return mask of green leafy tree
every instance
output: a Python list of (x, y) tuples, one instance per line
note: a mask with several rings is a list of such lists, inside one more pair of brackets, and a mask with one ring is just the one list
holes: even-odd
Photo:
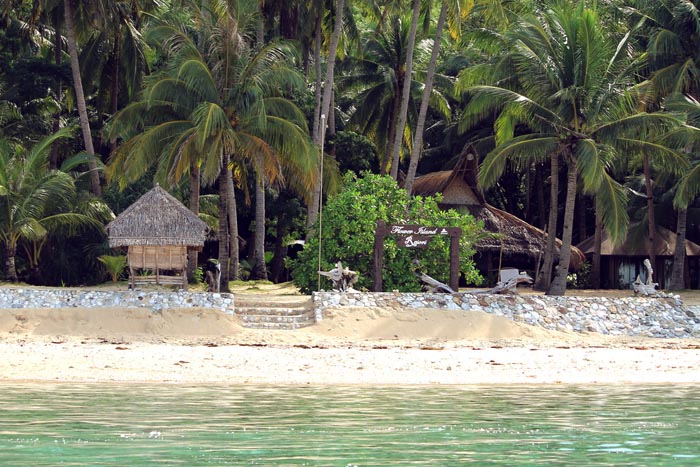
[[(473, 264), (474, 246), (483, 229), (469, 216), (452, 210), (444, 211), (439, 209), (436, 198), (411, 197), (388, 176), (365, 174), (359, 179), (348, 172), (345, 182), (345, 188), (325, 205), (322, 213), (321, 258), (321, 270), (330, 270), (338, 260), (361, 274), (355, 287), (359, 289), (370, 289), (372, 284), (371, 278), (374, 237), (377, 221), (381, 220), (391, 224), (414, 224), (445, 227), (461, 227), (463, 232), (460, 242), (460, 271), (467, 283), (480, 283), (481, 277)], [(415, 274), (414, 260), (420, 260), (420, 271), (444, 282), (449, 282), (449, 269), (446, 265), (449, 257), (449, 237), (435, 237), (427, 249), (399, 248), (391, 237), (386, 237), (384, 247), (384, 264), (383, 279), (386, 290), (419, 291), (422, 286)], [(319, 238), (308, 238), (305, 248), (291, 264), (293, 281), (305, 292), (317, 289)]]
[(127, 257), (123, 255), (102, 255), (97, 258), (105, 267), (110, 276), (113, 283), (117, 283), (120, 277), (127, 265)]

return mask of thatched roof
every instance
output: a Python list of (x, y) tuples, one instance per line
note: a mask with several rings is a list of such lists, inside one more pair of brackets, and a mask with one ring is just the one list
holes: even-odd
[[(629, 226), (625, 241), (618, 245), (614, 245), (607, 232), (603, 232), (601, 248), (601, 255), (606, 256), (648, 256), (649, 246), (649, 242), (646, 228), (637, 229), (635, 224)], [(655, 241), (656, 256), (673, 256), (676, 243), (676, 234), (661, 226), (657, 226)], [(577, 245), (586, 255), (594, 253), (594, 237), (589, 237)], [(700, 245), (686, 239), (686, 255), (691, 256), (700, 256)]]
[[(509, 213), (496, 208), (486, 203), (483, 207), (469, 209), (471, 213), (478, 220), (483, 220), (485, 229), (489, 232), (501, 234), (497, 236), (489, 236), (478, 241), (475, 246), (478, 251), (503, 252), (504, 256), (520, 254), (525, 255), (536, 261), (543, 258), (546, 246), (547, 234), (542, 230)], [(578, 270), (585, 261), (585, 257), (581, 249), (571, 246), (570, 269)], [(558, 251), (561, 247), (562, 242), (558, 237), (555, 241)]]
[(109, 235), (109, 247), (116, 247), (134, 245), (182, 245), (198, 247), (203, 246), (208, 226), (180, 202), (157, 184), (153, 189), (145, 194), (114, 219), (107, 227)]
[[(476, 219), (484, 221), (485, 230), (501, 235), (488, 237), (476, 242), (476, 249), (481, 252), (502, 253), (506, 256), (513, 255), (525, 255), (536, 261), (544, 256), (547, 234), (542, 230), (509, 213), (496, 208), (486, 203), (482, 192), (477, 185), (478, 169), (478, 160), (472, 148), (468, 147), (453, 170), (433, 172), (416, 178), (413, 187), (413, 194), (425, 196), (430, 196), (439, 193), (443, 194), (442, 208), (466, 208)], [(571, 247), (570, 269), (577, 270), (583, 263), (586, 257), (577, 247)], [(556, 243), (557, 247), (561, 247), (562, 241), (557, 238)]]

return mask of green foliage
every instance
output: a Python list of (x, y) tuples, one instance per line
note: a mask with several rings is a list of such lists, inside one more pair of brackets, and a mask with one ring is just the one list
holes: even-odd
[[(371, 277), (374, 237), (377, 221), (382, 220), (390, 224), (415, 224), (444, 227), (461, 227), (463, 232), (460, 242), (460, 272), (468, 284), (479, 284), (482, 278), (473, 264), (474, 244), (482, 234), (482, 226), (476, 223), (471, 216), (459, 213), (453, 210), (445, 211), (439, 209), (436, 198), (411, 197), (389, 177), (369, 174), (357, 179), (353, 174), (346, 174), (344, 191), (329, 200), (322, 213), (322, 241), (321, 270), (331, 270), (338, 261), (360, 273), (360, 278), (355, 287), (359, 289), (370, 289), (372, 282)], [(414, 273), (413, 259), (420, 260), (420, 270), (443, 282), (449, 282), (449, 237), (435, 237), (427, 249), (411, 249), (398, 247), (394, 238), (387, 236), (384, 243), (384, 258), (383, 281), (385, 290), (418, 291), (422, 288), (420, 282)], [(311, 236), (296, 260), (290, 261), (293, 282), (305, 293), (316, 289), (318, 278), (318, 236)], [(321, 288), (328, 288), (330, 284), (323, 278)], [(314, 231), (319, 231), (316, 224)]]
[(110, 275), (112, 282), (116, 283), (119, 279), (121, 274), (125, 268), (127, 264), (127, 260), (126, 256), (122, 255), (101, 255), (98, 259), (105, 267)]

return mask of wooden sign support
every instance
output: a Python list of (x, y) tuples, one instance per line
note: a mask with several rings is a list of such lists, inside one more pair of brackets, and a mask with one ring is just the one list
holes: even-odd
[(426, 248), (432, 239), (437, 236), (450, 236), (450, 277), (449, 286), (454, 290), (458, 290), (459, 284), (459, 242), (462, 232), (460, 227), (430, 227), (414, 225), (388, 225), (380, 219), (377, 223), (374, 240), (373, 273), (373, 291), (381, 292), (383, 288), (382, 277), (384, 236), (392, 235), (397, 237), (397, 244), (402, 247), (411, 248)]

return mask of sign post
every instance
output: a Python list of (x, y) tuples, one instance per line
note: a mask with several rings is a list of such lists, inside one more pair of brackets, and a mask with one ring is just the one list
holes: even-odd
[(437, 236), (450, 236), (450, 281), (449, 286), (454, 290), (458, 290), (459, 284), (459, 240), (462, 233), (461, 228), (455, 227), (432, 227), (413, 225), (388, 225), (380, 219), (377, 223), (374, 240), (373, 271), (373, 289), (376, 293), (382, 291), (383, 244), (385, 236), (390, 235), (396, 236), (398, 246), (408, 248), (427, 248), (431, 240)]

